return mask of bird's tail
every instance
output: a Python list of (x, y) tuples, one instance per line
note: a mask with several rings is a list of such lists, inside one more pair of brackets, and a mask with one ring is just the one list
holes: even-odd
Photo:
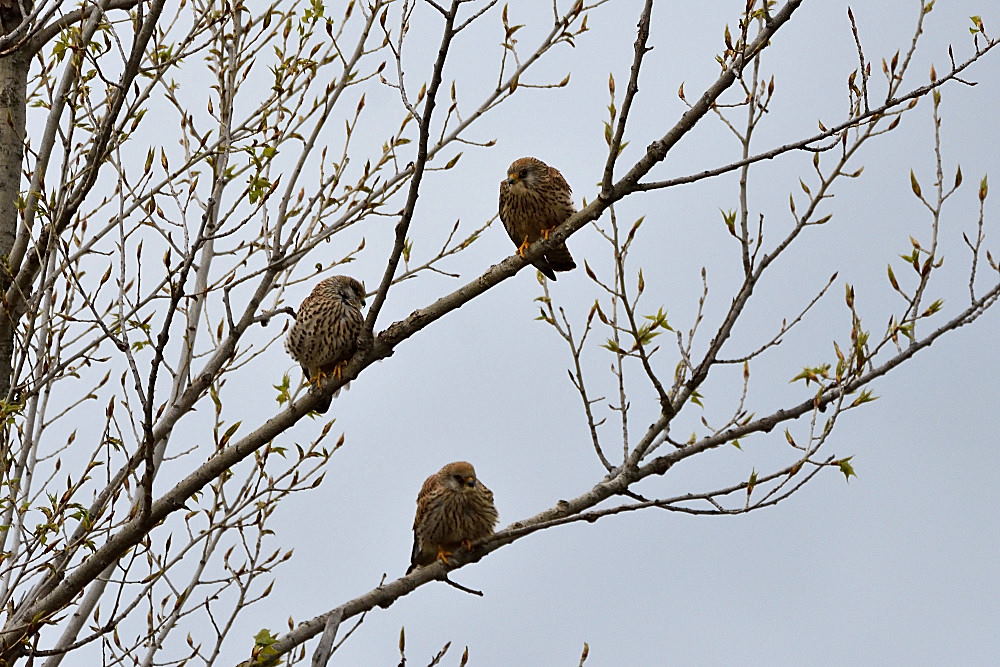
[(319, 404), (316, 405), (315, 411), (319, 414), (325, 414), (331, 406), (333, 397), (333, 395), (327, 395), (323, 396)]
[(576, 268), (576, 264), (566, 244), (562, 243), (553, 247), (552, 249), (545, 253), (544, 257), (548, 268), (555, 272), (569, 271)]
[(318, 414), (325, 414), (331, 406), (333, 399), (339, 397), (340, 393), (350, 389), (350, 382), (347, 383), (330, 394), (325, 395), (315, 409)]

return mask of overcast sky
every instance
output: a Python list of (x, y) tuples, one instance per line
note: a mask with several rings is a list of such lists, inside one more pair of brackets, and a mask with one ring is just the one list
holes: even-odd
[[(342, 665), (396, 665), (399, 627), (406, 626), (408, 665), (425, 665), (446, 641), (454, 644), (443, 664), (456, 665), (465, 645), (472, 665), (576, 665), (584, 641), (591, 645), (588, 667), (627, 665), (993, 664), (1000, 653), (1000, 533), (997, 523), (999, 312), (991, 312), (973, 326), (949, 335), (872, 387), (879, 400), (841, 418), (826, 452), (852, 458), (858, 476), (848, 483), (833, 468), (777, 507), (736, 517), (694, 517), (652, 510), (539, 532), (453, 575), (486, 595), (478, 599), (441, 584), (426, 585), (386, 610), (376, 609), (331, 662)], [(281, 569), (270, 602), (241, 616), (231, 662), (240, 660), (260, 627), (284, 631), (287, 618), (309, 619), (406, 571), (415, 498), (423, 478), (451, 460), (468, 459), (495, 495), (503, 526), (592, 487), (604, 472), (593, 452), (577, 396), (566, 375), (570, 360), (564, 343), (536, 317), (540, 286), (530, 268), (421, 333), (361, 376), (331, 409), (347, 438), (320, 489), (288, 499), (275, 524), (277, 544), (295, 547), (295, 560)], [(738, 357), (764, 342), (839, 270), (836, 286), (796, 334), (754, 366), (747, 408), (760, 416), (802, 400), (813, 390), (788, 382), (802, 367), (832, 360), (832, 341), (849, 337), (843, 283), (856, 285), (859, 310), (875, 336), (900, 305), (885, 278), (887, 265), (909, 251), (909, 236), (927, 240), (930, 220), (909, 189), (911, 168), (928, 190), (933, 179), (931, 105), (924, 100), (893, 133), (870, 143), (853, 164), (866, 167), (861, 179), (839, 182), (827, 207), (832, 222), (811, 230), (760, 286), (724, 354)], [(513, 158), (532, 154), (559, 168), (573, 187), (577, 203), (594, 197), (603, 166), (608, 73), (614, 73), (622, 92), (628, 75), (639, 0), (615, 0), (594, 12), (576, 48), (556, 48), (531, 77), (537, 84), (573, 75), (567, 88), (518, 94), (475, 128), (471, 138), (498, 140), (493, 149), (468, 149), (456, 170), (430, 174), (411, 231), (417, 254), (437, 246), (457, 218), (472, 228), (496, 213), (497, 184)], [(632, 263), (645, 274), (644, 314), (665, 308), (675, 328), (690, 328), (706, 266), (710, 290), (699, 349), (704, 349), (740, 278), (738, 247), (726, 233), (719, 211), (738, 207), (735, 175), (630, 198), (617, 208), (622, 221), (646, 216)], [(807, 1), (766, 52), (763, 70), (776, 78), (776, 97), (755, 141), (757, 151), (802, 138), (845, 117), (846, 79), (857, 59), (844, 1)], [(717, 75), (724, 25), (734, 28), (742, 1), (672, 2), (656, 2), (647, 58), (621, 164), (629, 165), (685, 111), (675, 92), (682, 83), (692, 101)], [(960, 162), (967, 182), (946, 209), (941, 229), (944, 266), (927, 296), (946, 298), (943, 319), (963, 306), (969, 260), (960, 233), (975, 233), (977, 182), (997, 165), (1000, 65), (992, 56), (966, 74), (978, 87), (950, 85), (943, 91), (943, 151), (948, 175)], [(781, 430), (698, 456), (639, 487), (650, 498), (723, 487), (790, 462)], [(971, 50), (969, 14), (982, 14), (988, 30), (1000, 30), (1000, 15), (991, 2), (940, 2), (931, 15), (906, 89), (926, 83), (929, 63), (946, 70), (948, 43), (963, 60)], [(788, 195), (810, 178), (809, 154), (793, 154), (759, 166), (750, 175), (750, 217), (765, 216), (765, 242), (789, 229)], [(909, 46), (919, 4), (914, 0), (858, 2), (854, 9), (878, 94), (884, 90), (877, 62)], [(476, 29), (459, 37), (446, 72), (471, 103), (496, 83), (499, 6)], [(722, 123), (709, 116), (652, 172), (653, 179), (683, 175), (738, 159), (739, 145)], [(704, 387), (706, 410), (686, 413), (672, 429), (679, 439), (732, 412), (740, 376), (721, 372)], [(407, 282), (393, 292), (380, 319), (381, 328), (461, 284), (437, 275)], [(438, 16), (419, 2), (407, 54), (412, 82), (428, 75), (439, 40)], [(509, 239), (498, 225), (445, 268), (468, 280), (513, 251)], [(278, 345), (251, 369), (265, 389), (226, 409), (264, 414), (276, 408), (269, 385), (293, 366)], [(553, 298), (578, 320), (601, 294), (580, 269), (550, 285)], [(526, 52), (547, 30), (552, 10), (547, 2), (513, 0), (509, 12)], [(369, 116), (359, 136), (380, 142), (400, 114), (394, 91), (368, 91)], [(595, 230), (585, 227), (568, 243), (577, 259), (606, 272), (611, 256)], [(612, 395), (611, 354), (594, 346), (585, 360), (596, 395)], [(640, 375), (631, 376), (634, 433), (655, 419), (655, 406)], [(386, 246), (376, 244), (348, 270), (371, 287), (378, 284)], [(278, 442), (312, 441), (321, 422), (305, 419)], [(987, 200), (989, 246), (999, 255), (996, 195)], [(658, 366), (668, 378), (677, 360), (676, 348), (666, 344)], [(316, 252), (341, 255), (357, 240), (339, 238)]]

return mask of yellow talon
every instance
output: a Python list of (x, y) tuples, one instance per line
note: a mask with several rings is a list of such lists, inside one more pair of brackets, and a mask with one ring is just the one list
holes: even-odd
[(548, 240), (550, 235), (552, 231), (552, 228), (548, 228), (546, 229), (542, 229), (541, 232), (542, 237), (544, 240)]
[(527, 237), (525, 237), (523, 243), (518, 247), (517, 251), (518, 255), (523, 258), (527, 249), (530, 244)]
[(446, 565), (450, 565), (448, 558), (453, 554), (448, 551), (446, 551), (442, 548), (438, 546), (436, 558)]
[(338, 380), (342, 378), (343, 372), (347, 365), (348, 361), (342, 361), (337, 364), (331, 369), (328, 371), (322, 369), (318, 369), (308, 380), (308, 384), (319, 387), (327, 378), (331, 376)]

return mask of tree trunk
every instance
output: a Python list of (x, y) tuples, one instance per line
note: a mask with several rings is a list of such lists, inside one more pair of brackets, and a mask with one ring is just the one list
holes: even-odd
[[(21, 214), (17, 206), (20, 190), (25, 131), (26, 89), (27, 74), (30, 64), (30, 57), (23, 48), (19, 48), (0, 58), (0, 259), (2, 263), (0, 275), (0, 289), (5, 295), (10, 285), (12, 268), (8, 260), (16, 235)], [(9, 400), (14, 342), (15, 322), (4, 297), (0, 314), (0, 397)], [(10, 25), (4, 21), (5, 27)]]

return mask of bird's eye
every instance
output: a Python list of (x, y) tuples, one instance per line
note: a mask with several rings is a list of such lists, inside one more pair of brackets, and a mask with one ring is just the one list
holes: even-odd
[(459, 484), (463, 484), (464, 482), (464, 478), (460, 475), (455, 474), (457, 475), (453, 475), (453, 477)]
[(526, 177), (528, 173), (528, 169), (521, 169), (519, 173), (519, 178), (523, 178), (522, 179)]

